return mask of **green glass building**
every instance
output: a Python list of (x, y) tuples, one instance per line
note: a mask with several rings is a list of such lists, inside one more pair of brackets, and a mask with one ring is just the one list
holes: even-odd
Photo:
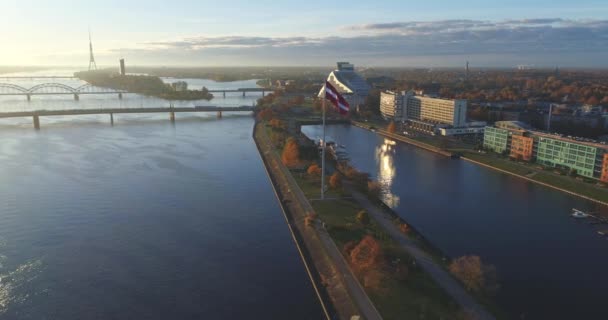
[(601, 155), (598, 155), (598, 148), (595, 147), (567, 141), (549, 138), (541, 136), (535, 137), (537, 147), (536, 162), (543, 165), (553, 167), (564, 167), (576, 170), (578, 175), (590, 178), (598, 178), (599, 172), (596, 172), (596, 165), (598, 161), (601, 166)]
[(494, 127), (486, 127), (484, 134), (484, 142), (483, 144), (484, 148), (492, 151), (498, 153), (502, 153), (508, 150), (508, 142), (509, 132), (508, 130)]

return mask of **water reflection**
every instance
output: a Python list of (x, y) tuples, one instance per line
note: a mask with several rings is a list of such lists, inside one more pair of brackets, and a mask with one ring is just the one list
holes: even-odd
[(375, 154), (376, 163), (378, 164), (378, 182), (381, 184), (383, 192), (382, 194), (383, 200), (389, 207), (394, 208), (398, 206), (400, 202), (400, 197), (391, 192), (394, 179), (396, 175), (396, 168), (394, 164), (395, 147), (396, 143), (395, 141), (385, 138), (383, 144), (376, 147)]

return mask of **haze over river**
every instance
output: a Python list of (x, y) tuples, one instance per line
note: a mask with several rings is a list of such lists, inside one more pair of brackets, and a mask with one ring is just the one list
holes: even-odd
[[(335, 125), (327, 127), (327, 135), (340, 144), (345, 145), (354, 166), (360, 170), (369, 173), (382, 184), (384, 201), (418, 230), (437, 247), (450, 257), (472, 254), (481, 256), (481, 260), (496, 265), (501, 286), (498, 296), (500, 304), (516, 319), (571, 319), (605, 319), (605, 294), (608, 287), (608, 240), (596, 234), (597, 228), (608, 229), (608, 226), (595, 227), (569, 217), (572, 208), (594, 211), (606, 209), (584, 200), (461, 160), (455, 160), (402, 143), (396, 143), (366, 130), (352, 126)], [(322, 136), (321, 126), (306, 126), (301, 130), (312, 139)]]
[[(35, 131), (29, 118), (0, 120), (0, 319), (320, 319), (321, 311), (270, 185), (251, 135), (253, 120), (251, 116), (225, 113), (222, 120), (215, 119), (215, 114), (179, 114), (173, 126), (167, 114), (115, 115), (115, 125), (110, 127), (109, 116), (41, 117), (41, 131)], [(122, 101), (115, 95), (82, 96), (77, 103), (72, 96), (34, 96), (29, 104), (23, 95), (0, 99), (0, 111), (128, 106), (141, 107), (168, 106), (166, 101), (129, 94)], [(174, 105), (251, 105), (261, 94), (245, 97), (229, 94), (226, 99), (219, 97), (211, 101), (185, 102)], [(207, 80), (187, 80), (191, 87), (226, 88), (255, 87), (255, 82), (217, 83)], [(18, 80), (22, 86), (30, 87), (45, 80)], [(66, 75), (74, 71), (56, 70), (55, 74)], [(67, 80), (67, 84), (77, 86), (79, 81)]]

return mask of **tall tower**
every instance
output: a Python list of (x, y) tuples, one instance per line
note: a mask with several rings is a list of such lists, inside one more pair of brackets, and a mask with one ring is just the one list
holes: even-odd
[(466, 79), (468, 82), (469, 78), (469, 61), (466, 61), (465, 77), (465, 81)]
[(95, 70), (97, 70), (97, 66), (94, 57), (93, 52), (93, 48), (92, 43), (90, 30), (89, 29), (90, 51), (90, 58), (88, 70), (91, 71), (93, 66)]

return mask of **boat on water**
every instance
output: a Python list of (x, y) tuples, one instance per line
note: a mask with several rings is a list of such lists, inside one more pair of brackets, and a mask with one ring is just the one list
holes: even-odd
[(590, 215), (580, 210), (573, 208), (572, 211), (571, 216), (574, 218), (581, 219), (590, 217), (588, 216)]

